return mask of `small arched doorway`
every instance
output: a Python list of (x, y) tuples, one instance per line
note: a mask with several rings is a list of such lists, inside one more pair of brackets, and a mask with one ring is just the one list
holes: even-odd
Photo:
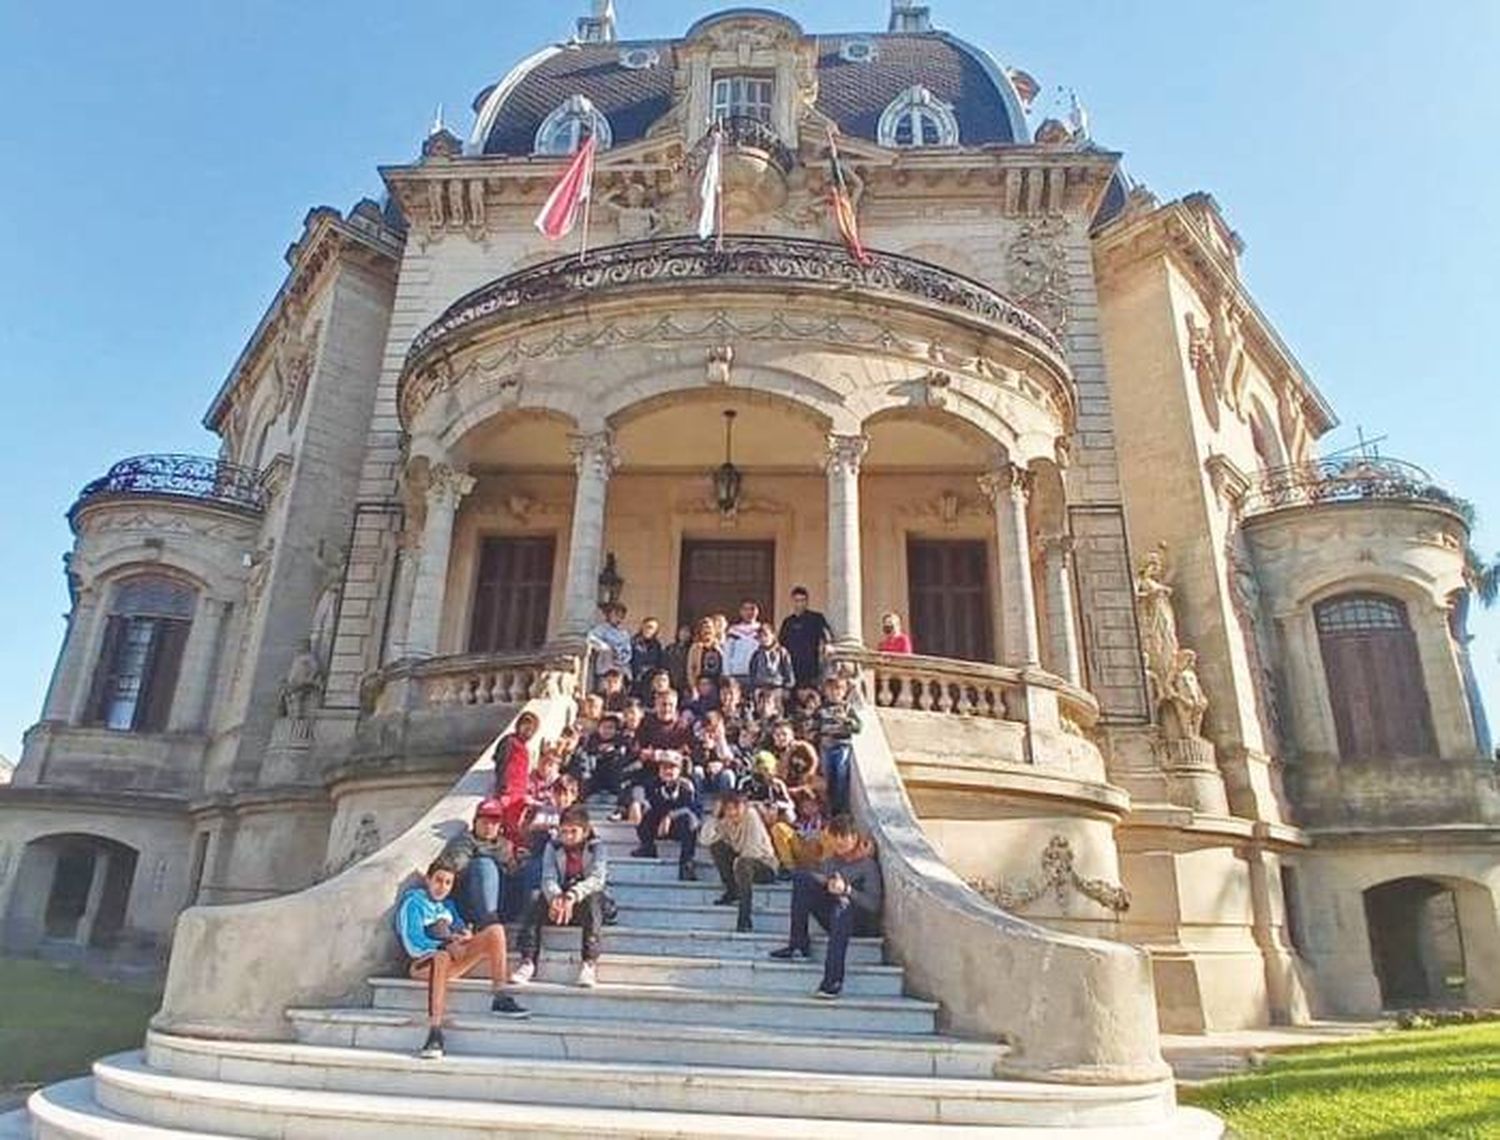
[(35, 839), (23, 849), (6, 926), (7, 949), (30, 951), (49, 945), (108, 950), (118, 945), (125, 930), (138, 855), (133, 847), (104, 837), (86, 834), (58, 834)]
[(1460, 1004), (1467, 1000), (1467, 970), (1458, 896), (1451, 887), (1432, 878), (1406, 877), (1375, 885), (1363, 893), (1371, 953), (1384, 1008)]

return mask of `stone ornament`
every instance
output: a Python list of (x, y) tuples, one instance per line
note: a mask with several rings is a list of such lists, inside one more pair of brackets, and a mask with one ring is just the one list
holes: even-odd
[(1180, 644), (1173, 598), (1174, 588), (1167, 583), (1165, 570), (1166, 548), (1163, 542), (1148, 554), (1138, 570), (1135, 582), (1135, 595), (1144, 664), (1163, 735), (1168, 740), (1202, 740), (1202, 724), (1209, 702), (1197, 674), (1196, 653)]
[(728, 344), (710, 346), (706, 354), (706, 380), (708, 384), (719, 386), (728, 385), (731, 381), (732, 366), (735, 354), (733, 346)]
[(438, 464), (428, 467), (428, 481), (426, 491), (426, 500), (430, 508), (439, 506), (456, 509), (458, 502), (473, 490), (477, 482), (475, 477), (445, 464)]
[(830, 476), (858, 476), (862, 460), (868, 449), (870, 441), (868, 437), (862, 434), (850, 435), (832, 433), (827, 438), (827, 455), (825, 461), (825, 468)]
[(978, 486), (989, 502), (997, 503), (1003, 495), (1008, 495), (1024, 506), (1034, 488), (1035, 476), (1029, 469), (1014, 463), (1006, 463), (994, 471), (977, 476)]
[(1131, 907), (1130, 892), (1121, 885), (1095, 878), (1085, 878), (1075, 869), (1076, 856), (1068, 839), (1062, 835), (1052, 835), (1041, 855), (1041, 871), (1039, 876), (1014, 883), (994, 883), (981, 879), (972, 880), (968, 885), (1008, 912), (1020, 910), (1051, 892), (1059, 904), (1064, 904), (1072, 891), (1116, 913), (1123, 913)]
[(612, 433), (606, 430), (589, 434), (581, 434), (570, 437), (569, 451), (574, 461), (575, 470), (580, 478), (587, 476), (606, 481), (621, 464), (622, 458), (614, 443)]
[(1051, 215), (1020, 224), (1007, 250), (1008, 279), (1012, 295), (1055, 335), (1061, 335), (1068, 321), (1071, 291), (1065, 242), (1068, 229), (1067, 218)]

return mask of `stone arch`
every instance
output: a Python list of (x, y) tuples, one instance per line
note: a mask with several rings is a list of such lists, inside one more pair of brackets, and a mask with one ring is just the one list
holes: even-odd
[[(524, 437), (515, 441), (525, 453), (517, 459), (526, 466), (546, 465), (567, 466), (571, 461), (567, 448), (567, 438), (580, 430), (579, 422), (573, 415), (550, 404), (528, 404), (505, 407), (489, 417), (466, 416), (453, 424), (445, 434), (446, 445), (441, 448), (442, 455), (451, 455), (465, 462), (480, 464), (498, 457), (513, 436)], [(413, 456), (424, 455), (432, 462), (439, 461), (429, 448), (414, 441), (412, 448)]]
[(1012, 440), (991, 430), (971, 417), (962, 415), (946, 407), (919, 403), (889, 403), (868, 413), (860, 423), (860, 429), (871, 438), (871, 446), (864, 463), (866, 469), (874, 469), (886, 465), (881, 451), (899, 442), (913, 441), (920, 449), (923, 439), (930, 441), (932, 433), (943, 433), (963, 448), (954, 466), (971, 466), (977, 471), (989, 470), (1010, 460)]
[(117, 944), (125, 930), (140, 851), (135, 846), (106, 835), (90, 832), (64, 831), (35, 836), (22, 847), (5, 919), (3, 944), (7, 949), (31, 951), (49, 942), (70, 944), (81, 949), (109, 949)]
[(617, 427), (668, 402), (687, 400), (724, 401), (762, 400), (774, 403), (828, 431), (856, 432), (859, 422), (847, 405), (846, 395), (804, 372), (762, 364), (735, 369), (732, 385), (706, 384), (702, 375), (684, 367), (634, 373), (603, 396), (595, 411), (602, 426)]
[(1494, 894), (1489, 887), (1470, 878), (1412, 868), (1414, 873), (1367, 883), (1361, 891), (1371, 958), (1383, 1008), (1493, 1003), (1500, 966), (1500, 931)]

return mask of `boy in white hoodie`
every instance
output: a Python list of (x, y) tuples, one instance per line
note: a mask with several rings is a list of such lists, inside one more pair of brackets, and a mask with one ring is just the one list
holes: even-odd
[(751, 916), (754, 883), (771, 883), (776, 879), (779, 865), (769, 833), (759, 813), (748, 804), (743, 794), (736, 790), (720, 794), (716, 812), (703, 825), (700, 831), (700, 842), (708, 846), (725, 889), (715, 905), (738, 907), (737, 932), (745, 933), (754, 930)]

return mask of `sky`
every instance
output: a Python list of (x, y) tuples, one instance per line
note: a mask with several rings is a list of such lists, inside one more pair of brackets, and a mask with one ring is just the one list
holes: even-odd
[[(467, 133), (472, 97), (541, 44), (565, 37), (587, 0), (394, 3), (344, 0), (152, 0), (151, 4), (0, 1), (0, 380), (6, 428), (0, 450), (5, 535), (0, 584), (0, 755), (18, 759), (22, 732), (37, 719), (64, 629), (67, 598), (60, 558), (72, 541), (63, 515), (81, 486), (118, 458), (144, 452), (216, 452), (200, 418), (284, 275), (283, 254), (314, 204), (345, 208), (382, 190), (375, 166), (412, 160), (440, 103), (453, 129)], [(1324, 450), (1351, 445), (1357, 428), (1385, 439), (1382, 452), (1416, 462), (1478, 507), (1477, 548), (1488, 557), (1500, 549), (1500, 422), (1490, 344), (1500, 306), (1500, 237), (1495, 208), (1500, 153), (1491, 136), (1500, 97), (1500, 4), (1481, 0), (1415, 5), (1406, 0), (1277, 0), (1205, 6), (1198, 0), (1098, 0), (1022, 5), (986, 0), (930, 0), (935, 22), (1035, 75), (1049, 95), (1072, 87), (1087, 107), (1094, 139), (1124, 153), (1127, 170), (1163, 199), (1208, 189), (1248, 244), (1242, 267), (1248, 286), (1343, 420)], [(615, 0), (623, 37), (677, 36), (712, 7), (686, 0)], [(880, 0), (779, 4), (810, 32), (883, 30), (889, 6)], [(1500, 609), (1476, 619), (1475, 659), (1493, 716), (1500, 712)]]

